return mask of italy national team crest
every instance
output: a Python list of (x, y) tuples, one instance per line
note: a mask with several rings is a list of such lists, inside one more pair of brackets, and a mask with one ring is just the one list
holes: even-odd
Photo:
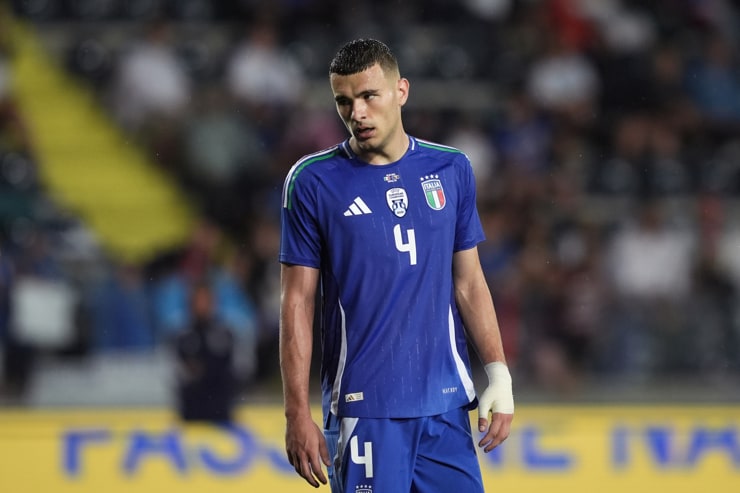
[(442, 185), (438, 175), (428, 175), (421, 178), (421, 183), (425, 196), (427, 204), (434, 210), (441, 210), (446, 205), (446, 199)]
[(408, 198), (405, 189), (401, 188), (394, 188), (387, 190), (386, 195), (387, 203), (391, 210), (397, 217), (401, 217), (405, 216), (408, 206)]

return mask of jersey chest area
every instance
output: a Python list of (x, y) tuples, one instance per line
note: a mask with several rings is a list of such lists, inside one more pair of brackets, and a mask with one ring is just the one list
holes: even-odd
[(342, 248), (377, 258), (387, 257), (395, 258), (400, 255), (414, 265), (418, 257), (424, 250), (436, 247), (446, 248), (454, 239), (456, 212), (458, 198), (454, 176), (436, 172), (424, 173), (366, 168), (358, 171), (346, 172), (340, 180), (330, 181), (322, 192), (322, 222), (324, 226), (324, 239), (332, 251)]

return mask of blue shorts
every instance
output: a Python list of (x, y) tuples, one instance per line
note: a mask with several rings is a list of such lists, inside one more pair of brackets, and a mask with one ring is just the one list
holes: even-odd
[(332, 493), (448, 493), (454, 491), (463, 491), (467, 493), (480, 493), (484, 492), (479, 462), (471, 431), (469, 413), (464, 407), (437, 416), (404, 419), (386, 418), (338, 418), (329, 414), (324, 432), (333, 464), (329, 472)]

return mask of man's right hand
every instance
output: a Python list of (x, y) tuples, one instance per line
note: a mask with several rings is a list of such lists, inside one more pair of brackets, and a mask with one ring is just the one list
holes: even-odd
[(327, 479), (322, 467), (321, 463), (329, 467), (331, 463), (325, 437), (320, 429), (311, 418), (311, 416), (299, 418), (289, 418), (287, 422), (286, 435), (286, 452), (290, 463), (295, 469), (298, 474), (314, 487), (318, 488), (322, 484), (327, 484)]

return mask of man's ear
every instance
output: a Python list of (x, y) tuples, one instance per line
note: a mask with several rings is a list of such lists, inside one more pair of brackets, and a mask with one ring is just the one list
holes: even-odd
[(399, 78), (397, 84), (397, 88), (399, 104), (401, 107), (405, 104), (408, 98), (410, 85), (408, 79), (404, 78)]

